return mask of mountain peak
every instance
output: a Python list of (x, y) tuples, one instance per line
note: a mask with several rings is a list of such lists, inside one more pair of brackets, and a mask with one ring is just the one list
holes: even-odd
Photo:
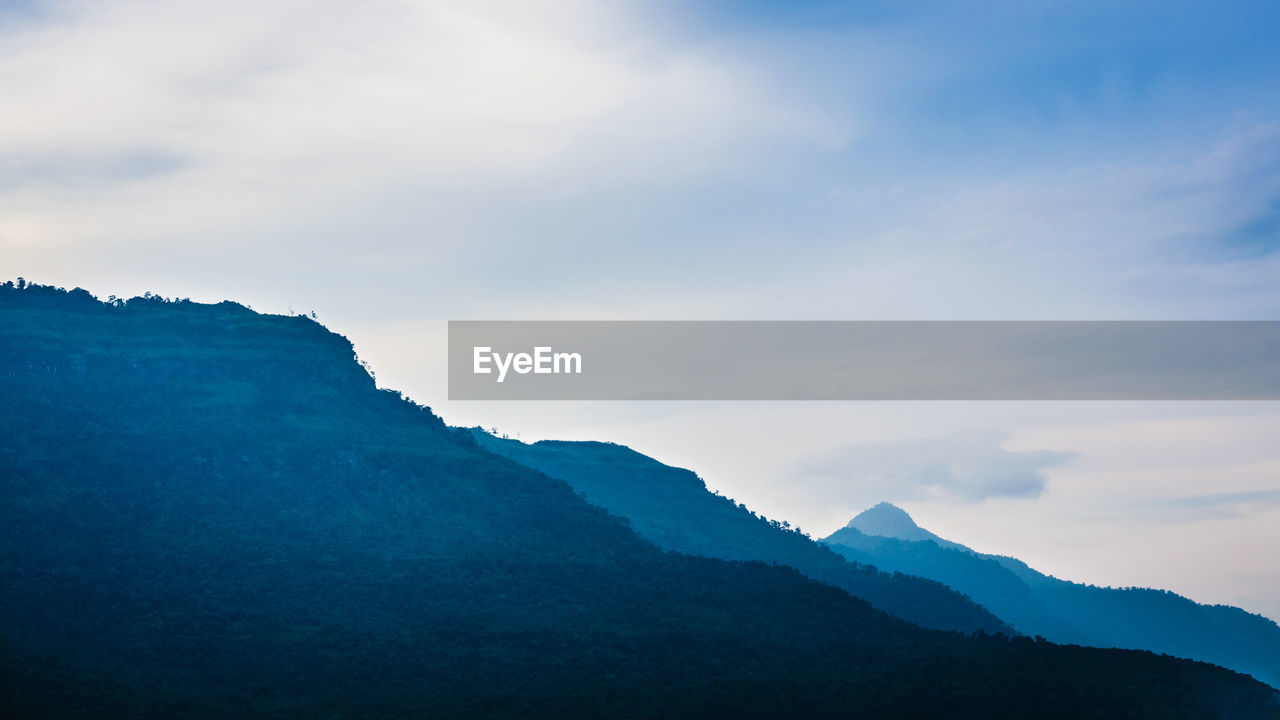
[(857, 515), (846, 526), (867, 535), (888, 537), (908, 541), (931, 541), (944, 548), (949, 548), (968, 552), (972, 552), (969, 548), (957, 543), (949, 541), (919, 526), (906, 511), (888, 502), (881, 502)]
[(850, 521), (847, 526), (869, 535), (888, 536), (908, 540), (918, 540), (930, 538), (931, 534), (919, 527), (906, 511), (888, 502), (881, 502), (859, 514)]

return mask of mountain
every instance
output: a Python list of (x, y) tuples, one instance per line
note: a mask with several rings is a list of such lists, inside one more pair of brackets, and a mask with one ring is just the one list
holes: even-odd
[(1137, 588), (1105, 588), (1066, 581), (1038, 572), (1014, 558), (978, 553), (964, 546), (944, 540), (919, 527), (903, 510), (883, 503), (855, 517), (850, 524), (824, 540), (848, 559), (936, 580), (970, 596), (1023, 633), (1042, 636), (1052, 641), (1102, 647), (1142, 649), (1210, 662), (1247, 673), (1274, 686), (1280, 686), (1280, 626), (1264, 617), (1230, 606), (1199, 604), (1169, 591)]
[(884, 536), (913, 541), (930, 541), (944, 548), (968, 550), (959, 544), (950, 542), (918, 526), (907, 512), (889, 503), (882, 502), (854, 517), (846, 527), (855, 529), (867, 535)]
[(728, 560), (757, 561), (792, 566), (807, 576), (842, 589), (884, 611), (923, 626), (938, 629), (1013, 633), (1006, 624), (971, 600), (937, 582), (903, 574), (882, 572), (871, 566), (852, 563), (789, 526), (762, 517), (727, 498), (708, 491), (703, 481), (690, 470), (671, 467), (622, 445), (597, 442), (540, 441), (531, 445), (473, 428), (471, 432), (482, 447), (568, 483), (587, 500), (623, 518), (641, 536), (668, 550)]
[(562, 482), (480, 448), (469, 434), (450, 429), (428, 409), (375, 386), (346, 340), (307, 318), (260, 315), (233, 303), (207, 305), (148, 297), (103, 304), (84, 291), (5, 284), (0, 296), (0, 718), (818, 717), (1036, 717), (1274, 718), (1277, 693), (1250, 678), (1209, 665), (1133, 651), (1109, 651), (921, 629), (788, 568), (663, 552)]

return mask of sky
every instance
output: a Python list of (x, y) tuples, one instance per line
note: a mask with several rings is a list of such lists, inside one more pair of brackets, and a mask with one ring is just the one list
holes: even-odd
[(1280, 577), (1268, 551), (1280, 542), (1280, 409), (1272, 403), (449, 403), (445, 389), (445, 323), (452, 319), (985, 319), (1280, 319), (1280, 6), (1273, 3), (858, 3), (497, 1), (0, 2), (0, 275), (123, 297), (149, 292), (204, 301), (235, 299), (263, 312), (315, 312), (328, 327), (351, 338), (383, 386), (399, 389), (456, 424), (493, 426), (527, 440), (546, 438), (614, 440), (699, 473), (710, 487), (820, 537), (882, 499), (901, 504), (930, 530), (983, 551), (1014, 555), (1051, 574), (1096, 584), (1158, 586), (1280, 618)]

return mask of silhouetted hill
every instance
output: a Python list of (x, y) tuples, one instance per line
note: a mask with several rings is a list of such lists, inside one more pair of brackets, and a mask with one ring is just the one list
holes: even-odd
[(923, 541), (932, 541), (941, 547), (965, 550), (963, 546), (948, 541), (918, 526), (906, 511), (886, 502), (882, 502), (858, 514), (846, 525), (868, 535), (893, 537), (904, 540)]
[(626, 519), (636, 532), (667, 550), (730, 560), (750, 560), (788, 565), (813, 578), (845, 590), (884, 611), (926, 627), (952, 630), (1012, 633), (1002, 621), (967, 598), (937, 582), (848, 562), (836, 553), (786, 525), (762, 517), (727, 498), (709, 492), (701, 479), (689, 470), (670, 467), (624, 446), (597, 442), (543, 441), (531, 444), (497, 437), (478, 428), (471, 430), (481, 446), (568, 483), (588, 501)]
[(83, 294), (0, 286), (0, 637), (0, 716), (9, 718), (824, 717), (1273, 717), (1276, 693), (1251, 679), (1203, 664), (1126, 651), (1104, 651), (924, 630), (875, 610), (863, 601), (785, 568), (664, 553), (560, 482), (484, 450), (425, 409), (374, 387), (346, 340), (303, 318), (257, 315), (235, 304), (203, 305), (140, 298), (112, 307)]
[(1169, 591), (1137, 588), (1104, 588), (1061, 580), (1038, 572), (1013, 558), (978, 553), (919, 528), (903, 510), (882, 504), (868, 511), (876, 516), (894, 515), (894, 523), (868, 522), (860, 515), (850, 525), (826, 538), (831, 547), (850, 559), (934, 579), (969, 595), (1023, 633), (1042, 636), (1050, 640), (1102, 647), (1137, 648), (1207, 661), (1250, 674), (1273, 685), (1280, 685), (1280, 626), (1268, 619), (1233, 607), (1200, 605)]

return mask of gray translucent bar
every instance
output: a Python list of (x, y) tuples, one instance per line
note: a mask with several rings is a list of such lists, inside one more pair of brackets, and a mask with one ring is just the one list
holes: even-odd
[[(449, 400), (1280, 400), (1280, 321), (927, 321), (923, 322), (805, 321), (453, 321), (449, 323)], [(489, 373), (477, 372), (477, 352)]]

